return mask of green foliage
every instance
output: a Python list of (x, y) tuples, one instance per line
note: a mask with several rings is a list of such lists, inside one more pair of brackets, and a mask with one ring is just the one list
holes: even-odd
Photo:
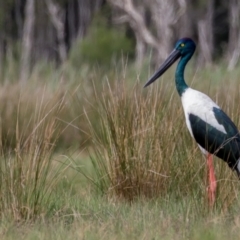
[(121, 29), (117, 29), (109, 26), (102, 20), (96, 19), (93, 23), (91, 27), (89, 28), (87, 36), (83, 40), (79, 40), (71, 49), (70, 56), (69, 58), (71, 63), (78, 68), (84, 63), (93, 64), (97, 64), (101, 66), (109, 66), (118, 61), (122, 57), (127, 57), (125, 56), (133, 57), (134, 51), (134, 45), (131, 39), (127, 38), (125, 34)]

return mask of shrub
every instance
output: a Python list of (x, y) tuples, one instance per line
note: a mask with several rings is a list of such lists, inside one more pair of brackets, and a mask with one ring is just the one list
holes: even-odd
[(132, 40), (126, 37), (124, 31), (114, 28), (108, 26), (104, 21), (96, 19), (93, 23), (89, 30), (88, 35), (82, 40), (76, 42), (75, 46), (72, 47), (70, 54), (70, 62), (79, 69), (80, 64), (87, 63), (91, 65), (93, 64), (97, 64), (101, 66), (109, 66), (113, 63), (117, 61), (121, 56), (128, 56), (132, 57), (134, 53), (134, 46)]

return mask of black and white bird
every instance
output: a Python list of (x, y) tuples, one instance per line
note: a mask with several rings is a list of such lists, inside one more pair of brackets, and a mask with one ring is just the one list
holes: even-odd
[(235, 170), (240, 179), (240, 135), (238, 129), (232, 121), (227, 115), (213, 100), (203, 93), (189, 87), (184, 80), (184, 71), (186, 65), (191, 58), (195, 50), (196, 46), (193, 40), (189, 38), (182, 38), (176, 42), (175, 48), (153, 76), (149, 80), (144, 87), (146, 87), (152, 83), (162, 75), (176, 60), (180, 58), (175, 74), (175, 80), (177, 91), (181, 98), (183, 108), (185, 116), (187, 127), (191, 135), (196, 141), (202, 152), (206, 155), (207, 159), (209, 182), (208, 193), (209, 203), (212, 207), (215, 201), (216, 186), (217, 187), (213, 164), (213, 159), (212, 154), (225, 161), (232, 170)]

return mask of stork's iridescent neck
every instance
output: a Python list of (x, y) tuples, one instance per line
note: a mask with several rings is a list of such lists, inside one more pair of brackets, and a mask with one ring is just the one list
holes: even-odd
[(179, 95), (182, 96), (182, 95), (189, 87), (186, 83), (184, 79), (184, 73), (186, 65), (192, 56), (193, 54), (193, 52), (189, 52), (189, 53), (181, 57), (181, 58), (177, 66), (177, 68), (175, 74), (175, 81), (177, 90)]

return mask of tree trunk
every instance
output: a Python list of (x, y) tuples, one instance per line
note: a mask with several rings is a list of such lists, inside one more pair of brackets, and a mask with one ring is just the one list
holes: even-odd
[(138, 46), (139, 50), (141, 46), (142, 49), (142, 43), (140, 43), (140, 39), (139, 38), (141, 38), (141, 42), (143, 42), (151, 47), (156, 50), (157, 56), (162, 56), (162, 52), (160, 50), (160, 46), (157, 40), (151, 33), (146, 26), (144, 18), (134, 5), (133, 6), (132, 0), (108, 0), (111, 5), (120, 9), (128, 16), (129, 23), (134, 32), (137, 41), (137, 38), (138, 40), (140, 45)]
[(191, 1), (187, 0), (178, 0), (179, 7), (180, 7), (178, 11), (180, 16), (179, 20), (179, 24), (175, 24), (177, 25), (175, 29), (177, 37), (179, 38), (188, 37), (192, 37), (193, 33), (193, 26), (192, 26), (194, 21), (192, 21), (190, 14), (192, 10)]
[(200, 49), (199, 60), (199, 65), (207, 65), (212, 64), (213, 46), (213, 23), (214, 5), (214, 0), (209, 0), (207, 4), (207, 12), (204, 19), (198, 21), (198, 33)]
[(159, 52), (160, 50), (161, 54), (159, 57), (158, 61), (163, 61), (169, 53), (171, 51), (173, 42), (173, 26), (176, 14), (175, 12), (174, 1), (172, 0), (153, 0), (150, 6), (152, 8), (150, 8), (155, 26), (159, 43)]
[(76, 23), (75, 8), (74, 3), (73, 1), (69, 1), (68, 6), (67, 13), (68, 11), (68, 17), (67, 15), (68, 23), (68, 29), (69, 47), (71, 46), (73, 41), (76, 39), (77, 33)]
[(232, 70), (236, 65), (239, 59), (240, 53), (240, 22), (239, 24), (240, 18), (240, 4), (238, 0), (230, 0), (229, 3), (229, 32), (228, 51), (227, 57), (228, 61), (228, 70)]
[(146, 47), (144, 42), (142, 38), (136, 33), (136, 51), (135, 49), (136, 57), (136, 65), (137, 69), (139, 69), (143, 66), (142, 65), (144, 59), (145, 51)]
[(46, 5), (47, 5), (51, 21), (56, 30), (57, 34), (58, 44), (58, 50), (59, 56), (61, 63), (65, 62), (67, 58), (67, 51), (64, 38), (65, 34), (64, 29), (65, 31), (64, 26), (65, 18), (64, 11), (57, 3), (52, 1), (53, 0), (46, 0)]
[[(138, 65), (142, 59), (143, 50), (145, 45), (152, 47), (155, 51), (155, 55), (153, 61), (157, 66), (168, 55), (172, 48), (173, 43), (174, 39), (174, 27), (181, 17), (185, 14), (187, 5), (186, 0), (177, 0), (179, 1), (171, 0), (156, 0), (134, 1), (139, 6), (134, 6), (132, 0), (108, 0), (112, 5), (122, 10), (128, 17), (129, 23), (135, 34), (136, 39), (137, 43), (136, 49), (137, 53), (136, 56), (141, 58), (137, 59)], [(145, 17), (144, 13), (146, 11), (141, 11), (141, 6), (150, 11), (149, 24), (149, 29), (145, 22)], [(150, 29), (156, 32), (157, 38), (151, 33)]]
[(30, 64), (31, 52), (33, 36), (34, 16), (34, 9), (35, 1), (33, 0), (28, 0), (26, 1), (25, 12), (25, 18), (23, 32), (21, 55), (21, 61), (20, 76), (20, 80), (22, 83), (26, 82), (29, 76), (30, 70)]
[(21, 39), (22, 37), (22, 29), (23, 23), (20, 9), (21, 5), (21, 0), (15, 0), (15, 7), (16, 21), (18, 34), (18, 38)]
[(91, 10), (90, 6), (89, 1), (83, 0), (78, 0), (78, 18), (79, 22), (78, 33), (78, 38), (80, 38), (80, 39), (84, 37), (86, 33), (86, 31), (90, 23), (91, 19)]
[(3, 73), (4, 69), (3, 67), (4, 59), (4, 54), (5, 56), (4, 51), (4, 43), (3, 38), (0, 34), (0, 77), (3, 77), (4, 75), (4, 71)]

